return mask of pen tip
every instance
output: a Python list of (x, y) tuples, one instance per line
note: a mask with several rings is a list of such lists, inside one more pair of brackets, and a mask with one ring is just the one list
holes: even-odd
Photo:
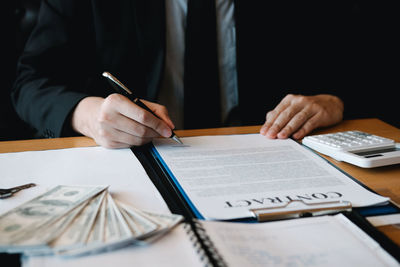
[(174, 134), (171, 138), (178, 143), (183, 145), (183, 142), (179, 139), (180, 138), (175, 135)]

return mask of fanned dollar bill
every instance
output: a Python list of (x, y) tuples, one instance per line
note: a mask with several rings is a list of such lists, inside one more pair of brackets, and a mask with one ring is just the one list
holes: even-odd
[(108, 186), (64, 186), (60, 185), (41, 195), (15, 208), (0, 216), (0, 252), (17, 253), (23, 253), (29, 255), (40, 255), (53, 254), (63, 256), (76, 256), (112, 250), (131, 244), (140, 245), (152, 242), (177, 224), (184, 218), (180, 215), (172, 214), (160, 214), (141, 210), (116, 200), (112, 196), (107, 190)]
[(92, 228), (87, 241), (88, 244), (99, 244), (104, 242), (105, 224), (106, 216), (106, 212), (107, 198), (104, 197), (103, 199), (97, 215), (94, 223), (93, 228)]
[[(135, 238), (121, 212), (118, 208), (110, 194), (107, 192), (103, 203), (104, 215), (100, 214), (100, 216), (104, 216), (104, 219), (99, 219), (103, 221), (103, 228), (104, 232), (102, 240), (97, 239), (97, 241), (91, 239), (91, 235), (88, 239), (85, 246), (76, 247), (64, 250), (59, 250), (58, 254), (62, 256), (79, 256), (89, 254), (98, 253), (104, 251), (113, 250), (133, 243), (137, 243), (142, 242)], [(95, 230), (96, 224), (95, 224), (93, 229), (95, 234), (96, 228)]]
[(48, 226), (56, 222), (75, 208), (86, 201), (107, 188), (107, 186), (56, 186), (56, 187), (42, 195), (15, 208), (0, 216), (0, 250), (14, 246), (33, 246), (44, 245), (48, 240), (43, 240), (42, 236), (36, 235)]
[(93, 198), (92, 198), (76, 217), (65, 231), (51, 242), (50, 246), (58, 250), (63, 250), (72, 247), (81, 246), (85, 245), (96, 218), (100, 206), (107, 192), (105, 191)]
[(131, 227), (136, 229), (136, 233), (140, 234), (136, 238), (145, 238), (150, 236), (154, 234), (158, 234), (161, 232), (169, 230), (183, 220), (183, 216), (175, 214), (161, 214), (145, 211), (140, 210), (136, 208), (123, 203), (117, 201), (117, 205), (119, 206), (121, 211), (127, 214), (127, 217), (131, 216), (137, 220), (131, 220), (130, 222)]
[(144, 217), (147, 218), (155, 223), (159, 225), (159, 228), (169, 228), (173, 227), (183, 220), (183, 216), (182, 215), (174, 214), (161, 214), (140, 210), (136, 208), (132, 207), (131, 208)]

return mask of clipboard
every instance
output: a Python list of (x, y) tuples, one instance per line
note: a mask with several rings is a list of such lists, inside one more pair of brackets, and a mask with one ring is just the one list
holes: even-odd
[[(279, 220), (322, 215), (342, 213), (344, 215), (370, 236), (400, 263), (400, 247), (366, 220), (365, 215), (371, 216), (371, 214), (385, 214), (400, 213), (400, 208), (391, 203), (384, 205), (371, 208), (376, 211), (370, 211), (371, 207), (361, 208), (354, 208), (349, 201), (331, 201), (328, 206), (326, 201), (313, 204), (302, 201), (305, 208), (294, 211), (285, 210), (297, 200), (284, 205), (271, 208), (252, 209), (250, 211), (254, 214), (256, 219), (233, 219), (229, 221), (247, 222), (252, 223), (257, 222), (262, 223), (271, 220)], [(186, 222), (192, 223), (196, 219), (202, 219), (199, 213), (182, 190), (176, 184), (153, 151), (153, 144), (148, 144), (143, 146), (131, 148), (132, 152), (135, 154), (172, 212), (180, 214), (184, 216)], [(346, 175), (370, 191), (375, 192), (354, 178), (341, 170)], [(338, 167), (327, 161), (336, 168)]]
[[(288, 202), (281, 205), (270, 207), (251, 209), (250, 210), (254, 215), (257, 219), (258, 222), (286, 219), (290, 219), (304, 217), (325, 215), (329, 214), (333, 214), (346, 211), (348, 212), (352, 210), (352, 204), (348, 201), (340, 201), (342, 200), (323, 202), (306, 202), (303, 200), (292, 200)], [(301, 203), (302, 207), (290, 208), (295, 203)]]
[[(136, 147), (131, 149), (142, 164), (147, 173), (165, 200), (171, 211), (184, 215), (185, 213), (189, 218), (204, 219), (188, 198), (183, 190), (174, 180), (168, 172), (156, 153), (152, 144), (148, 144), (140, 147)], [(304, 216), (314, 216), (331, 213), (333, 214), (342, 211), (349, 211), (351, 203), (341, 202), (342, 203), (330, 202), (335, 205), (328, 206), (321, 211), (315, 210), (306, 211), (309, 209), (317, 208), (318, 204), (324, 207), (328, 202), (306, 202), (302, 201), (305, 207), (291, 215), (289, 211), (283, 218), (294, 218)], [(400, 213), (400, 207), (390, 202), (383, 205), (363, 207), (351, 207), (351, 211), (356, 211), (363, 217), (371, 216)], [(281, 206), (274, 206), (274, 208), (265, 208), (250, 210), (251, 213), (255, 214), (279, 212), (278, 208), (284, 208)], [(377, 193), (324, 158), (319, 156), (361, 186), (370, 191), (377, 194)], [(288, 209), (293, 202), (302, 202), (300, 201), (293, 201), (287, 204)], [(231, 221), (237, 221), (235, 218)]]

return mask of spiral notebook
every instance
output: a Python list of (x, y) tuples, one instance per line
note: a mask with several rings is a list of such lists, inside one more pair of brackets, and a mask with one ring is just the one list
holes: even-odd
[(369, 266), (399, 266), (398, 262), (371, 238), (342, 214), (332, 216), (330, 215), (272, 222), (251, 224), (247, 223), (194, 220), (191, 226), (187, 224), (183, 225), (188, 237), (180, 242), (182, 249), (187, 247), (187, 242), (192, 242), (200, 260), (207, 266), (228, 266), (232, 267), (251, 266)]

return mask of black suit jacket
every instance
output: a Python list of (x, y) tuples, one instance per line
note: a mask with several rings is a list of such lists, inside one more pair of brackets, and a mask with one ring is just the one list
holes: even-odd
[[(49, 0), (43, 2), (38, 23), (29, 40), (19, 62), (18, 75), (12, 95), (15, 107), (21, 117), (37, 129), (42, 136), (55, 137), (72, 134), (69, 123), (69, 117), (76, 104), (83, 98), (89, 95), (106, 96), (113, 91), (100, 75), (104, 70), (113, 73), (140, 97), (152, 101), (156, 99), (163, 72), (165, 49), (165, 9), (163, 0), (133, 0), (107, 1)], [(349, 96), (349, 90), (355, 88), (354, 75), (359, 55), (360, 34), (358, 22), (360, 15), (351, 1), (320, 3), (326, 1), (264, 3), (269, 1), (247, 1), (235, 0), (235, 8), (239, 94), (239, 106), (236, 112), (244, 124), (262, 124), (267, 111), (273, 109), (287, 93), (297, 93), (307, 95), (325, 93), (338, 95), (346, 100)]]
[(100, 76), (103, 71), (109, 71), (118, 77), (139, 96), (146, 99), (154, 100), (156, 96), (163, 65), (164, 45), (164, 10), (163, 1), (148, 0), (144, 1), (61, 1), (55, 0), (42, 2), (38, 23), (27, 43), (24, 52), (20, 59), (18, 70), (18, 77), (14, 86), (13, 99), (17, 111), (22, 118), (38, 129), (39, 133), (47, 137), (57, 137), (70, 133), (68, 118), (75, 105), (83, 98), (89, 95), (106, 96), (113, 92)]

